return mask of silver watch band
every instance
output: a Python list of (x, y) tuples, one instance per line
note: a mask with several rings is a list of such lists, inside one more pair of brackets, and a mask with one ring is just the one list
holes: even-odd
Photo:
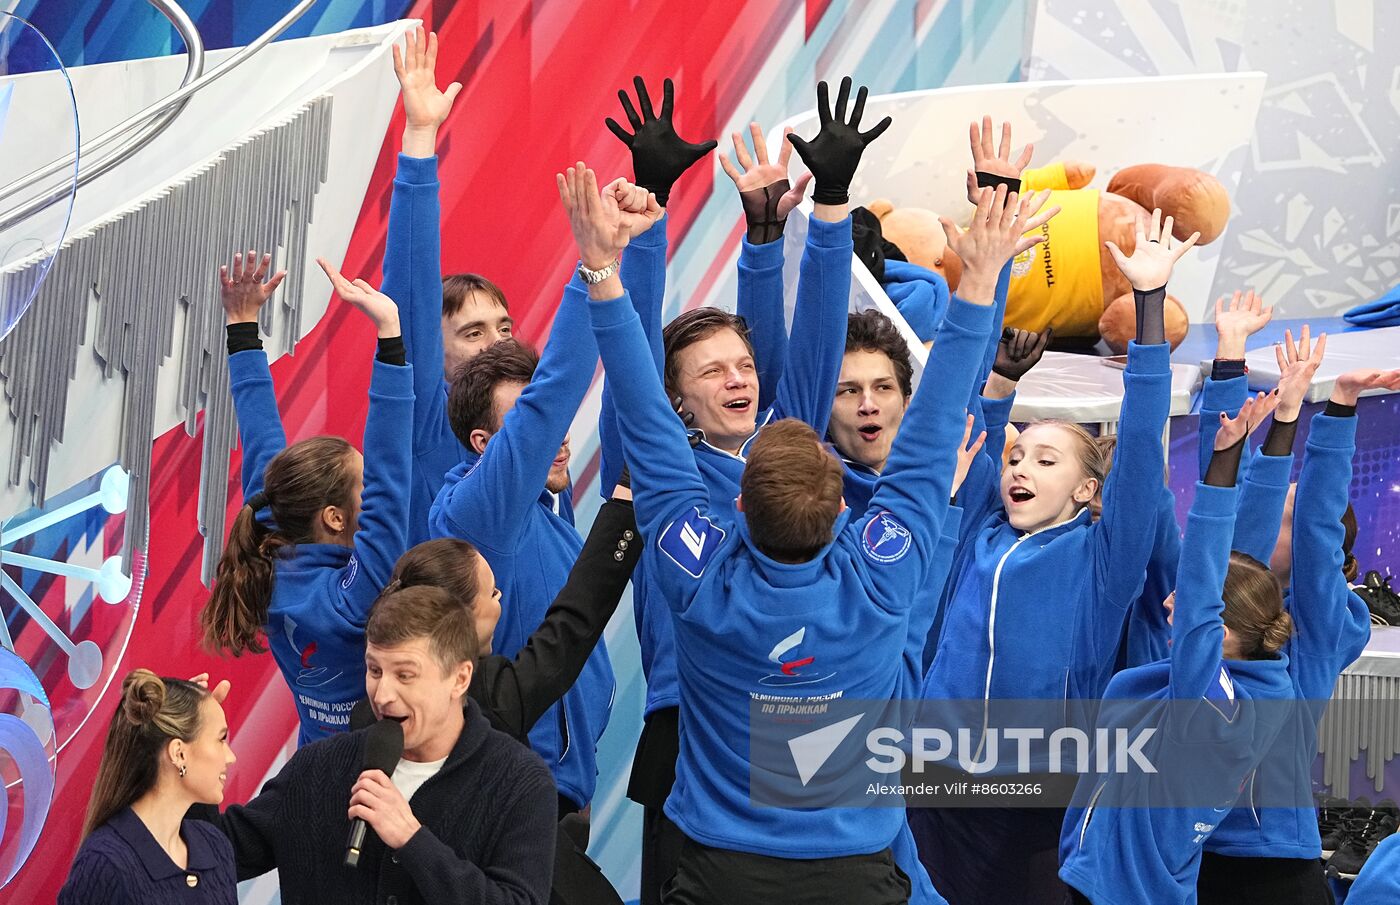
[(578, 269), (578, 275), (587, 285), (594, 285), (608, 279), (618, 272), (620, 265), (620, 258), (614, 260), (606, 266), (598, 270), (591, 270), (581, 264)]

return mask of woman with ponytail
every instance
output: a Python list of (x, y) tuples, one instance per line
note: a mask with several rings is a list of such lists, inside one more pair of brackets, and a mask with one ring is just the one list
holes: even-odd
[(1370, 613), (1366, 605), (1350, 588), (1358, 567), (1350, 551), (1356, 536), (1356, 521), (1348, 502), (1355, 448), (1357, 398), (1370, 388), (1400, 389), (1400, 371), (1360, 370), (1338, 376), (1327, 407), (1312, 418), (1299, 481), (1290, 487), (1293, 441), (1303, 396), (1322, 358), (1325, 336), (1311, 349), (1306, 326), (1296, 346), (1289, 335), (1278, 351), (1281, 372), (1279, 409), (1261, 452), (1251, 462), (1241, 496), (1241, 523), (1235, 534), (1234, 547), (1266, 562), (1285, 590), (1285, 605), (1298, 630), (1285, 647), (1293, 696), (1298, 702), (1276, 743), (1238, 804), (1207, 842), (1198, 887), (1200, 905), (1328, 905), (1332, 900), (1321, 862), (1322, 846), (1313, 799), (1310, 768), (1318, 752), (1317, 729), (1340, 673), (1361, 654), (1371, 635)]
[[(1172, 633), (1168, 659), (1120, 671), (1107, 685), (1095, 738), (1115, 738), (1139, 752), (1132, 764), (1083, 775), (1062, 829), (1060, 877), (1070, 886), (1070, 903), (1097, 905), (1187, 905), (1194, 902), (1203, 845), (1278, 735), (1293, 707), (1287, 648), (1293, 629), (1277, 579), (1256, 559), (1230, 551), (1238, 503), (1236, 481), (1246, 436), (1267, 417), (1279, 400), (1276, 393), (1247, 401), (1234, 419), (1221, 415), (1209, 469), (1197, 487), (1183, 540), (1175, 592), (1165, 602)], [(1095, 762), (1108, 763), (1101, 750)]]
[(184, 818), (192, 804), (219, 804), (223, 799), (227, 767), (236, 760), (228, 742), (228, 726), (220, 700), (224, 689), (212, 693), (195, 681), (162, 678), (145, 669), (135, 669), (123, 681), (121, 700), (110, 726), (83, 828), (83, 842), (57, 901), (62, 905), (161, 905), (168, 903), (234, 905), (237, 899), (234, 854), (229, 842), (213, 825)]
[(350, 711), (364, 693), (364, 631), (369, 609), (407, 545), (408, 485), (411, 476), (412, 370), (407, 364), (396, 304), (361, 280), (349, 282), (323, 260), (318, 260), (341, 299), (363, 312), (375, 324), (379, 337), (363, 440), (367, 458), (341, 437), (315, 436), (287, 447), (267, 362), (258, 334), (258, 313), (286, 274), (281, 271), (264, 283), (272, 257), (251, 251), (221, 269), (222, 301), (227, 320), (230, 382), (243, 450), (242, 479), (245, 503), (235, 519), (217, 572), (214, 590), (200, 616), (206, 647), (238, 655), (270, 649), (291, 689), (301, 724), (301, 745), (348, 728)]

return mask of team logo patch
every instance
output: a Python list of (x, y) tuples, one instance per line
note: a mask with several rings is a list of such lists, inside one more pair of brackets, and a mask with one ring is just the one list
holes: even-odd
[(806, 627), (804, 626), (781, 640), (771, 650), (767, 659), (777, 668), (777, 672), (771, 673), (761, 678), (759, 683), (768, 686), (787, 686), (818, 683), (832, 677), (836, 673), (825, 671), (816, 665), (816, 657), (812, 655), (803, 656), (801, 651), (795, 651), (805, 640)]
[(347, 564), (347, 571), (345, 576), (341, 582), (341, 589), (349, 589), (356, 579), (358, 574), (358, 559), (356, 555), (352, 554)]
[(1034, 248), (1022, 252), (1016, 255), (1013, 259), (1011, 275), (1014, 277), (1020, 277), (1025, 275), (1030, 272), (1033, 261), (1036, 255), (1036, 251)]
[(1240, 708), (1232, 678), (1226, 665), (1222, 663), (1216, 678), (1206, 690), (1205, 699), (1227, 722), (1233, 722), (1238, 713)]
[(907, 554), (912, 544), (912, 533), (886, 509), (869, 520), (863, 534), (863, 549), (867, 557), (878, 563), (887, 564), (897, 562)]
[(700, 578), (707, 564), (726, 537), (726, 533), (695, 508), (666, 527), (658, 540), (658, 548), (690, 576)]

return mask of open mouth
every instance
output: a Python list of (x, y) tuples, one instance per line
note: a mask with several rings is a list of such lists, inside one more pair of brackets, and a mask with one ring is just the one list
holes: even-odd
[(1035, 494), (1027, 489), (1022, 487), (1013, 487), (1008, 492), (1009, 499), (1014, 503), (1025, 503), (1035, 498)]
[(722, 407), (728, 410), (742, 412), (748, 410), (752, 403), (750, 399), (745, 397), (741, 397), (724, 403)]
[(859, 426), (858, 433), (867, 441), (872, 442), (878, 439), (882, 433), (882, 429), (879, 425), (873, 424)]
[(406, 716), (398, 716), (385, 714), (382, 718), (386, 720), (390, 720), (398, 723), (402, 725), (407, 721), (408, 717)]

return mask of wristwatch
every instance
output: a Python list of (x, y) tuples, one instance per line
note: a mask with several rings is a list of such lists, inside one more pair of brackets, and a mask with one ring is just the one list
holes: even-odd
[(578, 269), (578, 275), (587, 285), (594, 285), (602, 282), (613, 276), (618, 272), (620, 265), (620, 257), (599, 270), (590, 270), (581, 263)]

